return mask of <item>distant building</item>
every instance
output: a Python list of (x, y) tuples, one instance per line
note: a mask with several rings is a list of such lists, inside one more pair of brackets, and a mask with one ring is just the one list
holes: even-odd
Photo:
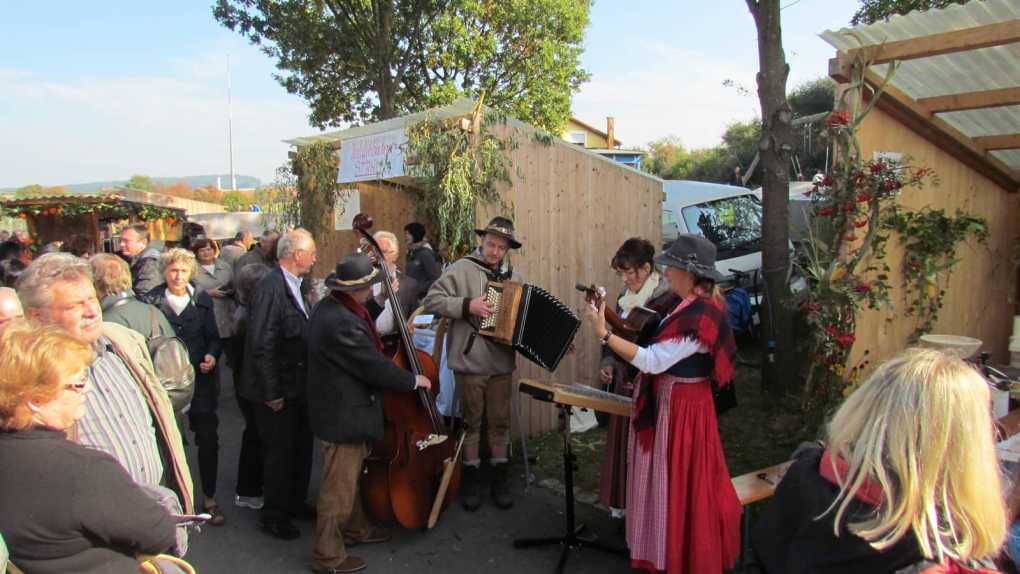
[(566, 141), (581, 146), (590, 151), (600, 154), (617, 162), (640, 170), (641, 157), (646, 153), (640, 150), (622, 149), (622, 142), (616, 139), (614, 133), (614, 117), (607, 117), (607, 131), (602, 131), (582, 121), (576, 117), (572, 117), (564, 128), (560, 138)]

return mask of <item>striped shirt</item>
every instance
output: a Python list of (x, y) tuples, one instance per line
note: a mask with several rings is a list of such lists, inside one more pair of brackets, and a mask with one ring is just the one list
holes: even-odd
[(78, 423), (79, 442), (85, 446), (108, 453), (120, 463), (137, 484), (160, 485), (163, 474), (163, 466), (156, 440), (154, 423), (147, 402), (130, 371), (121, 358), (114, 353), (107, 338), (103, 337), (96, 344), (97, 358), (89, 369), (90, 390), (86, 394), (86, 413)]

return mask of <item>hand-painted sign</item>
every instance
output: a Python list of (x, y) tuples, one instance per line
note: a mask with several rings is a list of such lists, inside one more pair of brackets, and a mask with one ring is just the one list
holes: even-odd
[(382, 133), (344, 140), (341, 145), (338, 183), (348, 183), (400, 177), (404, 175), (404, 162), (402, 146), (407, 142), (407, 134), (402, 128)]

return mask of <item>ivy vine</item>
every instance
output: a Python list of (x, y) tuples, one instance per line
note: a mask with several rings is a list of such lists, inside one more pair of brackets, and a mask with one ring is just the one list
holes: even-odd
[(476, 206), (492, 202), (504, 210), (508, 207), (498, 192), (498, 183), (509, 182), (509, 152), (518, 147), (512, 138), (502, 139), (493, 134), (491, 128), (494, 124), (506, 124), (506, 117), (495, 112), (483, 114), (480, 100), (469, 122), (464, 122), (462, 118), (442, 119), (427, 119), (407, 129), (408, 140), (405, 150), (405, 164), (410, 172), (418, 181), (418, 213), (435, 221), (437, 238), (448, 245), (451, 255), (456, 256), (469, 252), (474, 246), (474, 231), (476, 227)]
[[(292, 173), (297, 176), (297, 186), (300, 192), (296, 201), (282, 204), (280, 208), (282, 219), (280, 223), (293, 224), (298, 222), (316, 238), (325, 237), (332, 232), (333, 217), (323, 217), (323, 214), (333, 214), (337, 188), (336, 179), (339, 162), (338, 155), (331, 142), (318, 142), (298, 148), (292, 162)], [(278, 170), (277, 180), (287, 179), (287, 174)]]
[(948, 279), (949, 272), (959, 260), (956, 256), (957, 246), (972, 237), (982, 244), (986, 244), (989, 233), (987, 224), (985, 220), (958, 209), (954, 216), (948, 216), (943, 209), (924, 208), (918, 211), (891, 210), (883, 222), (884, 227), (899, 233), (905, 253), (902, 269), (907, 303), (907, 314), (919, 317), (921, 322), (912, 336), (913, 341), (932, 330), (942, 306), (945, 293), (939, 283)]

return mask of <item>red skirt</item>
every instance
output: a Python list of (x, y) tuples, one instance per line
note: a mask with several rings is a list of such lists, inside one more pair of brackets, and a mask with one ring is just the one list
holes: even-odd
[[(664, 569), (670, 574), (720, 573), (734, 565), (740, 550), (740, 520), (742, 508), (731, 483), (719, 436), (710, 383), (706, 381), (691, 383), (665, 376), (656, 381), (660, 413), (668, 417), (657, 422), (654, 440), (659, 445), (641, 453), (631, 453), (631, 465), (655, 465), (656, 469), (630, 469), (648, 478), (644, 485), (629, 485), (649, 492), (631, 492), (628, 511), (628, 535), (634, 567), (656, 572)], [(665, 513), (666, 531), (650, 528), (631, 529), (630, 522), (648, 525), (662, 522), (648, 518)], [(665, 483), (666, 501), (650, 495), (661, 488), (647, 488), (657, 478)], [(644, 450), (634, 436), (630, 448)], [(668, 395), (668, 406), (662, 404)], [(668, 460), (655, 459), (668, 455)], [(666, 539), (648, 540), (660, 536)]]

